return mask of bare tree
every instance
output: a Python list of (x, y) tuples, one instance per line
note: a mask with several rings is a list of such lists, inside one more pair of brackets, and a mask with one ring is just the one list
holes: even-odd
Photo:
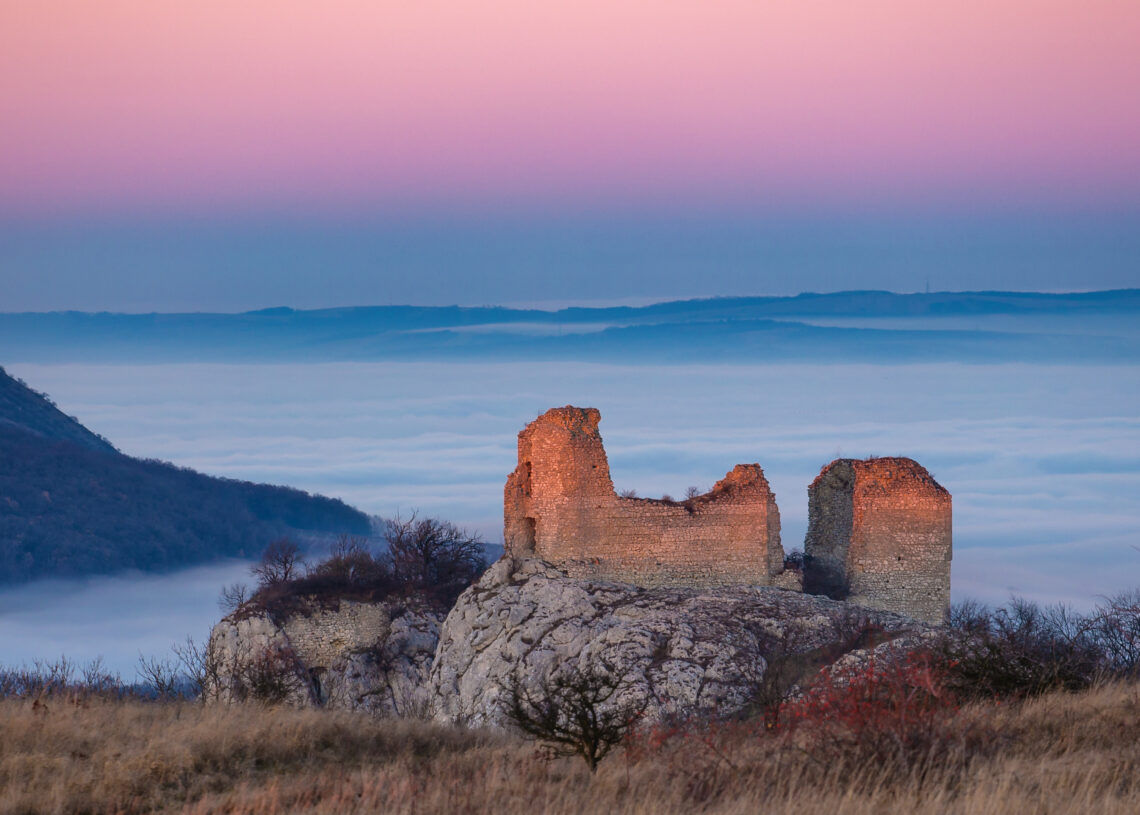
[(504, 707), (508, 721), (525, 734), (545, 743), (558, 754), (582, 756), (592, 773), (609, 752), (622, 741), (639, 720), (648, 703), (646, 694), (629, 697), (627, 677), (603, 661), (583, 668), (560, 668), (548, 675), (533, 691), (517, 675), (512, 677)]
[(281, 538), (269, 544), (263, 553), (260, 562), (251, 568), (251, 573), (258, 578), (259, 584), (263, 588), (289, 582), (298, 576), (304, 560), (299, 547), (295, 542), (287, 538)]
[(152, 690), (157, 698), (165, 700), (173, 698), (178, 695), (179, 675), (176, 664), (168, 658), (146, 657), (140, 653), (136, 670), (143, 683)]
[(215, 645), (210, 640), (201, 645), (188, 635), (184, 643), (171, 646), (192, 694), (196, 697), (201, 697), (211, 689), (220, 687), (222, 667)]
[(247, 602), (249, 598), (249, 588), (243, 583), (236, 582), (222, 588), (218, 600), (218, 605), (221, 611), (226, 615), (231, 614)]
[(1013, 697), (1034, 696), (1054, 689), (1081, 690), (1106, 673), (1103, 644), (1097, 640), (1098, 627), (1096, 618), (1085, 617), (1062, 605), (1044, 607), (1020, 598), (1013, 598), (1007, 607), (992, 610), (976, 604), (951, 609), (948, 618), (952, 626), (931, 644), (937, 655), (952, 667), (948, 679), (951, 690), (965, 695), (984, 697)]
[(1131, 589), (1108, 598), (1103, 605), (1099, 605), (1093, 615), (1093, 623), (1096, 640), (1103, 651), (1108, 671), (1114, 675), (1126, 677), (1140, 676), (1140, 589)]
[(354, 585), (367, 582), (379, 582), (386, 574), (386, 565), (382, 558), (378, 559), (373, 556), (367, 542), (364, 538), (346, 535), (341, 535), (331, 547), (328, 559), (309, 567), (306, 577), (339, 581), (345, 584)]
[(481, 538), (448, 522), (432, 518), (418, 519), (415, 514), (406, 519), (398, 517), (387, 521), (385, 532), (394, 577), (399, 581), (415, 587), (457, 594), (481, 573), (486, 564)]

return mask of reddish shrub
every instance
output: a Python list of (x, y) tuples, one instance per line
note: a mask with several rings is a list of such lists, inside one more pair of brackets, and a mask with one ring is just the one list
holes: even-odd
[(958, 699), (946, 686), (947, 668), (925, 653), (913, 653), (886, 660), (871, 660), (860, 670), (844, 672), (826, 668), (808, 693), (786, 706), (780, 727), (801, 742), (807, 753), (825, 764), (842, 764), (863, 774), (870, 770), (887, 773), (908, 772), (921, 777), (936, 766), (964, 764), (972, 753), (984, 746), (979, 726), (960, 717)]

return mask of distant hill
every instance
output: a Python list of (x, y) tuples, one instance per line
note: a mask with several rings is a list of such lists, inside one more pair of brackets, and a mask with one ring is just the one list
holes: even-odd
[(941, 292), (921, 294), (857, 291), (777, 297), (744, 297), (685, 300), (638, 307), (570, 308), (552, 311), (501, 307), (438, 307), (386, 306), (301, 310), (274, 308), (238, 314), (0, 313), (0, 357), (26, 362), (261, 362), (478, 359), (489, 360), (582, 360), (667, 363), (705, 359), (728, 361), (792, 361), (1135, 362), (1140, 354), (1140, 289), (1060, 294), (1025, 292)]
[(366, 515), (340, 501), (293, 489), (211, 477), (158, 461), (140, 460), (120, 454), (111, 444), (61, 412), (43, 395), (35, 392), (0, 369), (0, 584), (45, 577), (78, 576), (131, 569), (166, 570), (228, 556), (256, 556), (273, 539), (287, 535), (303, 538), (317, 534), (369, 534), (371, 522)]

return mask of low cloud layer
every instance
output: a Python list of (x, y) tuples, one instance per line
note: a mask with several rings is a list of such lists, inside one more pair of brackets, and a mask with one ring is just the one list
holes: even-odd
[[(514, 465), (516, 432), (546, 408), (567, 404), (598, 407), (615, 486), (647, 496), (680, 495), (691, 485), (708, 488), (736, 463), (757, 461), (764, 467), (780, 504), (785, 549), (801, 547), (807, 521), (807, 485), (823, 465), (838, 456), (905, 455), (919, 460), (954, 496), (954, 594), (1002, 603), (1012, 592), (1043, 601), (1089, 605), (1097, 596), (1140, 583), (1140, 418), (1140, 377), (1127, 366), (812, 365), (646, 366), (551, 364), (345, 364), (306, 365), (7, 366), (129, 454), (168, 460), (212, 474), (285, 484), (342, 498), (366, 511), (385, 515), (417, 509), (479, 529), (488, 541), (501, 541), (502, 483)], [(139, 643), (168, 644), (196, 627), (205, 635), (221, 582), (208, 570), (194, 570), (191, 577), (144, 578), (138, 584)], [(12, 591), (0, 596), (0, 619), (6, 643), (19, 631), (38, 630), (55, 607), (30, 603), (13, 624)], [(97, 627), (103, 607), (114, 620), (112, 595), (93, 590), (73, 594), (75, 616)], [(79, 652), (79, 637), (51, 639), (45, 629), (40, 657)], [(91, 628), (84, 629), (84, 643), (117, 642), (125, 630), (108, 621), (104, 640)], [(171, 593), (184, 598), (156, 617), (149, 607)]]

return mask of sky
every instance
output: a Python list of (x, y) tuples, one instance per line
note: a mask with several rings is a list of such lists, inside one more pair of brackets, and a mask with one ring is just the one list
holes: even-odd
[(776, 0), (578, 2), (333, 0), (318, 4), (293, 0), (177, 3), (164, 0), (9, 0), (0, 9), (0, 309), (235, 310), (273, 305), (604, 300), (861, 288), (922, 289), (930, 273), (936, 288), (1088, 289), (1135, 283), (1140, 187), (1140, 4), (1111, 0), (963, 0), (959, 2)]

